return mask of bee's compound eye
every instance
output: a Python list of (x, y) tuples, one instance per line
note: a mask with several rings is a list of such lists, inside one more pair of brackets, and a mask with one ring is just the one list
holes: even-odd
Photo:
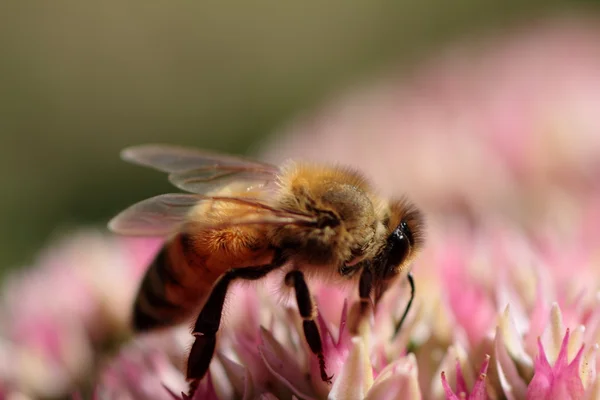
[(414, 237), (412, 231), (408, 225), (407, 221), (402, 220), (398, 228), (396, 228), (401, 230), (408, 240), (410, 245), (414, 245)]
[(401, 223), (393, 232), (388, 239), (387, 269), (387, 274), (391, 274), (395, 269), (399, 265), (408, 257), (411, 247), (410, 239)]

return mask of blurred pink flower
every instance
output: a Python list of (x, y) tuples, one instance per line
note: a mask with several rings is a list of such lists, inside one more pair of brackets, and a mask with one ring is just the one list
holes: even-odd
[[(416, 300), (402, 330), (392, 339), (393, 328), (407, 302), (408, 290), (401, 280), (389, 290), (368, 318), (357, 318), (355, 288), (340, 288), (310, 281), (315, 294), (328, 371), (334, 375), (331, 387), (321, 381), (317, 362), (305, 343), (296, 306), (280, 288), (281, 277), (276, 274), (257, 287), (237, 286), (229, 295), (215, 358), (208, 377), (201, 382), (195, 398), (329, 399), (471, 399), (600, 398), (597, 351), (600, 334), (599, 224), (600, 208), (600, 119), (594, 110), (600, 103), (600, 30), (589, 20), (553, 20), (495, 38), (453, 46), (406, 80), (389, 78), (323, 108), (319, 115), (296, 122), (265, 151), (269, 160), (298, 157), (353, 165), (370, 175), (386, 195), (408, 194), (428, 211), (427, 250), (415, 261)], [(159, 242), (114, 239), (95, 234), (83, 234), (55, 247), (33, 270), (6, 282), (1, 318), (0, 388), (6, 392), (50, 397), (87, 383), (97, 364), (102, 368), (93, 380), (99, 398), (186, 399), (183, 367), (192, 337), (185, 326), (138, 338), (126, 344), (114, 359), (106, 358), (106, 344), (127, 332), (127, 318), (138, 281)]]
[(569, 207), (568, 198), (592, 195), (600, 198), (600, 121), (597, 111), (600, 107), (600, 31), (597, 15), (591, 14), (585, 17), (557, 17), (537, 22), (528, 19), (526, 25), (492, 36), (463, 41), (436, 53), (407, 76), (406, 71), (386, 75), (371, 83), (356, 88), (299, 117), (274, 135), (263, 151), (267, 159), (277, 162), (296, 157), (352, 165), (367, 173), (386, 194), (407, 195), (431, 212), (467, 211), (476, 215), (497, 215), (530, 222)]
[[(424, 398), (443, 398), (443, 388), (432, 382), (442, 368), (452, 372), (458, 355), (466, 377), (474, 374), (472, 362), (491, 354), (490, 378), (485, 381), (489, 393), (503, 393), (510, 398), (526, 398), (529, 382), (542, 364), (534, 367), (537, 337), (564, 320), (571, 329), (585, 329), (587, 349), (595, 348), (599, 337), (595, 309), (600, 276), (597, 272), (600, 204), (600, 120), (595, 110), (600, 108), (600, 30), (595, 16), (543, 20), (499, 35), (451, 46), (409, 76), (388, 76), (331, 101), (315, 113), (304, 115), (283, 129), (263, 151), (267, 159), (276, 162), (295, 157), (352, 165), (368, 174), (386, 195), (407, 195), (427, 210), (430, 229), (427, 251), (415, 264), (415, 276), (419, 286), (417, 311), (424, 320), (418, 321), (411, 339), (428, 349), (425, 355), (416, 350), (421, 388)], [(428, 365), (433, 350), (445, 352), (444, 361)], [(597, 385), (582, 381), (587, 392)], [(548, 347), (556, 348), (556, 339)]]
[[(399, 336), (390, 342), (391, 332), (408, 295), (403, 284), (390, 289), (372, 318), (356, 319), (352, 293), (312, 281), (320, 311), (319, 320), (329, 372), (334, 375), (332, 387), (321, 382), (317, 363), (303, 339), (300, 321), (294, 303), (285, 296), (273, 296), (273, 285), (281, 277), (274, 277), (258, 287), (239, 286), (233, 290), (227, 304), (226, 321), (219, 338), (218, 350), (208, 378), (202, 381), (194, 399), (263, 398), (285, 399), (294, 396), (300, 399), (339, 398), (348, 399), (422, 398), (433, 399), (487, 399), (488, 393), (527, 400), (541, 391), (557, 399), (556, 390), (569, 390), (580, 395), (591, 395), (598, 386), (595, 344), (600, 336), (600, 310), (596, 296), (584, 296), (561, 307), (549, 302), (559, 294), (562, 283), (555, 280), (550, 259), (543, 281), (534, 268), (522, 268), (530, 262), (539, 263), (543, 258), (535, 241), (529, 239), (518, 230), (495, 226), (480, 232), (476, 241), (458, 227), (455, 233), (465, 241), (441, 245), (434, 232), (433, 243), (415, 267), (422, 271), (438, 271), (420, 276), (415, 306)], [(127, 346), (105, 369), (98, 382), (98, 393), (114, 398), (185, 399), (186, 386), (182, 366), (192, 338), (183, 327), (157, 335), (148, 335)], [(486, 313), (492, 313), (495, 318), (469, 319), (461, 310), (474, 301), (471, 296), (455, 299), (455, 306), (446, 300), (454, 288), (439, 278), (446, 276), (440, 273), (460, 266), (471, 279), (458, 280), (468, 291), (473, 284), (478, 287), (478, 299), (484, 299)], [(593, 268), (593, 264), (579, 263), (572, 266), (579, 271)], [(473, 324), (481, 331), (476, 335), (468, 334)], [(565, 317), (573, 334), (565, 335)], [(540, 338), (537, 345), (531, 346), (532, 338)]]
[(0, 355), (0, 379), (6, 388), (14, 388), (27, 395), (34, 396), (60, 396), (72, 389), (74, 385), (82, 383), (93, 371), (97, 352), (117, 343), (128, 335), (128, 313), (141, 274), (157, 248), (159, 241), (148, 239), (117, 239), (92, 231), (83, 231), (61, 240), (39, 256), (35, 266), (10, 277), (4, 282), (0, 303)]

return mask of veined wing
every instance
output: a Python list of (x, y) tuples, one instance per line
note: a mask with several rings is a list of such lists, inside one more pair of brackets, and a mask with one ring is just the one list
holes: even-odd
[(274, 189), (274, 185), (276, 174), (258, 170), (250, 170), (246, 167), (232, 167), (218, 166), (192, 170), (180, 173), (173, 173), (169, 175), (169, 181), (178, 188), (185, 191), (198, 194), (205, 194), (214, 193), (225, 187), (230, 186), (236, 191), (248, 191), (265, 190), (271, 187)]
[(177, 173), (214, 166), (229, 167), (237, 167), (251, 169), (262, 170), (266, 172), (277, 173), (279, 168), (270, 164), (231, 155), (190, 148), (179, 146), (160, 144), (147, 144), (145, 145), (134, 146), (124, 149), (121, 153), (121, 157), (125, 160), (132, 163), (153, 168), (168, 173)]
[[(286, 211), (275, 208), (258, 199), (232, 196), (206, 196), (194, 194), (163, 194), (142, 201), (133, 205), (122, 212), (109, 222), (109, 229), (116, 233), (135, 236), (166, 236), (183, 229), (187, 222), (191, 222), (193, 227), (205, 229), (219, 229), (228, 226), (267, 224), (270, 225), (285, 225), (289, 224), (304, 225), (317, 223), (315, 217), (308, 214)], [(248, 208), (247, 212), (227, 218), (220, 222), (204, 222), (196, 217), (193, 221), (188, 220), (192, 209), (204, 202), (208, 202), (214, 205), (226, 203), (239, 205)]]
[(186, 220), (190, 212), (198, 203), (196, 196), (185, 194), (163, 194), (139, 202), (129, 207), (120, 213), (111, 220), (108, 225), (109, 229), (114, 232), (125, 235), (140, 236), (166, 236), (176, 231)]
[(153, 144), (130, 147), (122, 151), (121, 155), (124, 160), (140, 165), (149, 167), (169, 173), (169, 180), (177, 187), (185, 191), (201, 194), (206, 194), (217, 190), (233, 183), (243, 184), (247, 190), (266, 187), (275, 180), (279, 170), (276, 166), (235, 156), (176, 146)]

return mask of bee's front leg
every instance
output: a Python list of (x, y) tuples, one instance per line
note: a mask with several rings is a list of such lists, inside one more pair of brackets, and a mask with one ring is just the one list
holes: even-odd
[(294, 288), (299, 312), (303, 320), (303, 329), (306, 340), (312, 352), (318, 357), (321, 377), (324, 382), (331, 384), (331, 380), (333, 376), (327, 376), (326, 367), (321, 338), (316, 321), (317, 311), (303, 273), (298, 270), (294, 270), (287, 273), (285, 277), (285, 284)]

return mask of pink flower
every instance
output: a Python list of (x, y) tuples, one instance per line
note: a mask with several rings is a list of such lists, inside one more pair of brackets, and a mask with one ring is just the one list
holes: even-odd
[[(318, 305), (318, 320), (328, 372), (334, 375), (330, 386), (321, 380), (317, 361), (305, 342), (296, 305), (281, 288), (282, 277), (277, 274), (256, 286), (241, 286), (231, 289), (209, 376), (200, 382), (195, 398), (342, 399), (471, 399), (600, 398), (597, 351), (600, 334), (600, 284), (597, 217), (600, 213), (598, 114), (600, 57), (597, 42), (600, 32), (595, 26), (573, 21), (554, 20), (477, 44), (466, 43), (452, 47), (404, 81), (395, 76), (324, 107), (317, 116), (298, 121), (265, 154), (273, 161), (292, 156), (354, 165), (369, 174), (386, 195), (408, 194), (427, 211), (430, 228), (424, 253), (415, 261), (416, 300), (400, 333), (392, 339), (392, 332), (410, 294), (403, 279), (391, 287), (376, 308), (360, 319), (356, 306), (356, 289), (309, 281)], [(185, 325), (122, 343), (121, 337), (128, 334), (128, 314), (141, 274), (161, 242), (134, 242), (86, 232), (54, 246), (34, 269), (7, 281), (2, 296), (0, 354), (0, 388), (11, 395), (60, 397), (91, 381), (99, 398), (187, 399), (183, 367), (192, 337)], [(108, 343), (121, 342), (120, 352), (109, 358)]]
[(488, 398), (485, 385), (486, 375), (490, 359), (489, 354), (485, 359), (480, 371), (478, 379), (470, 392), (468, 391), (466, 383), (462, 374), (462, 372), (459, 361), (456, 364), (456, 393), (451, 389), (446, 379), (445, 372), (442, 372), (441, 377), (447, 400), (457, 400), (461, 399), (470, 400), (487, 400)]
[(181, 394), (181, 397), (169, 390), (170, 393), (173, 399), (178, 400), (220, 400), (215, 390), (210, 374), (208, 374), (206, 379), (200, 382), (193, 396), (189, 396), (184, 393)]
[(3, 320), (0, 327), (0, 381), (5, 381), (6, 388), (15, 388), (29, 396), (60, 396), (72, 389), (75, 384), (93, 373), (95, 353), (123, 340), (128, 333), (128, 312), (141, 274), (160, 242), (147, 239), (125, 240), (108, 237), (93, 231), (83, 231), (61, 240), (40, 256), (35, 268), (10, 277), (5, 283), (0, 300), (0, 314)]
[(544, 350), (541, 340), (538, 340), (539, 353), (535, 361), (535, 373), (533, 378), (528, 387), (527, 395), (527, 399), (531, 400), (546, 399), (566, 400), (571, 399), (582, 399), (585, 391), (579, 372), (580, 364), (584, 349), (583, 345), (569, 364), (568, 360), (569, 330), (567, 329), (557, 358), (553, 366), (550, 365)]
[(458, 43), (435, 54), (407, 77), (399, 71), (345, 92), (312, 112), (300, 116), (275, 134), (264, 153), (268, 159), (277, 162), (293, 157), (352, 165), (367, 173), (386, 194), (407, 195), (429, 211), (447, 215), (457, 211), (471, 214), (506, 217), (539, 223), (539, 219), (554, 212), (564, 212), (566, 199), (598, 196), (600, 187), (600, 121), (595, 110), (600, 106), (600, 52), (597, 45), (600, 35), (596, 15), (586, 18), (557, 18), (541, 21), (531, 21), (502, 35)]
[(487, 329), (492, 326), (496, 318), (496, 307), (487, 289), (476, 279), (469, 276), (465, 263), (470, 259), (464, 254), (454, 254), (463, 253), (470, 250), (456, 246), (448, 246), (448, 251), (444, 256), (444, 265), (440, 272), (447, 285), (446, 290), (446, 299), (457, 324), (463, 328), (470, 343), (478, 343), (485, 337)]

